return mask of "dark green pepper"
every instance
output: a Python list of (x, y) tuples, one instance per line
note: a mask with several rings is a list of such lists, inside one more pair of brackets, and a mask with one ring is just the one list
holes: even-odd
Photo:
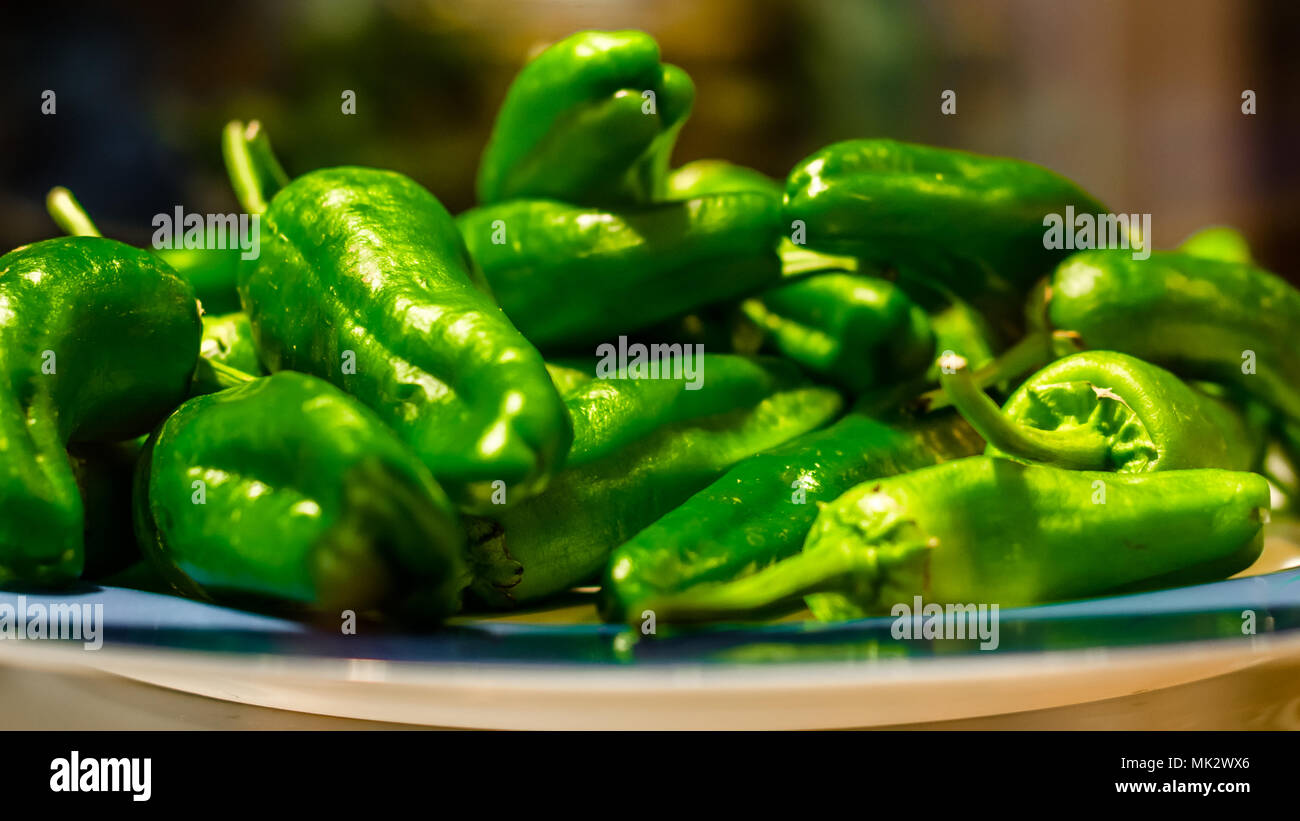
[(1012, 394), (1001, 410), (976, 385), (963, 358), (955, 355), (940, 358), (941, 382), (956, 408), (990, 444), (989, 453), (1067, 468), (1127, 473), (1194, 468), (1218, 468), (1241, 471), (1252, 470), (1258, 458), (1259, 443), (1253, 443), (1241, 414), (1227, 403), (1198, 392), (1166, 370), (1133, 357), (1111, 351), (1081, 352), (1056, 361), (1031, 376)]
[(517, 200), (473, 209), (457, 217), (465, 241), (505, 312), (529, 340), (545, 350), (581, 348), (631, 332), (709, 304), (748, 295), (780, 279), (782, 263), (775, 250), (778, 238), (779, 202), (755, 192), (737, 192), (613, 211), (540, 200)]
[(855, 393), (921, 374), (933, 359), (935, 340), (925, 312), (898, 287), (886, 281), (851, 273), (825, 273), (803, 278), (743, 301), (741, 311), (764, 338), (764, 347), (793, 360), (813, 374)]
[(82, 577), (88, 580), (96, 580), (124, 569), (141, 558), (134, 532), (131, 513), (132, 478), (145, 436), (119, 442), (97, 442), (74, 444), (68, 448), (82, 500), (84, 513), (84, 543), (85, 559)]
[(704, 583), (731, 581), (797, 553), (821, 507), (864, 480), (893, 475), (951, 459), (976, 454), (984, 443), (954, 412), (917, 417), (860, 408), (827, 428), (806, 434), (777, 449), (742, 460), (714, 482), (622, 544), (610, 556), (600, 595), (601, 617), (615, 622), (639, 617), (647, 601)]
[(143, 552), (177, 589), (191, 596), (243, 605), (337, 615), (344, 608), (361, 613), (383, 607), (412, 618), (435, 619), (456, 611), (467, 578), (463, 563), (463, 539), (452, 505), (424, 466), (374, 413), (330, 384), (305, 374), (284, 371), (232, 389), (188, 400), (148, 439), (136, 477), (135, 514)]
[(939, 606), (986, 603), (1009, 607), (1098, 595), (1125, 589), (1197, 583), (1223, 578), (1250, 565), (1262, 547), (1261, 527), (1269, 508), (1268, 482), (1257, 474), (1209, 469), (1165, 471), (1138, 475), (1066, 470), (980, 455), (857, 486), (822, 510), (800, 554), (738, 581), (696, 587), (645, 603), (660, 623), (742, 617), (807, 598), (808, 605), (819, 619), (835, 620), (890, 613), (898, 604), (912, 605), (915, 596)]
[(0, 584), (54, 585), (69, 582), (82, 573), (84, 556), (84, 507), (66, 448), (70, 443), (119, 441), (145, 432), (183, 401), (198, 359), (200, 321), (193, 289), (157, 257), (114, 240), (94, 237), (55, 238), (24, 246), (0, 257), (0, 464)]
[(916, 277), (931, 279), (984, 312), (1002, 331), (1017, 332), (1022, 317), (1008, 308), (1021, 305), (1032, 286), (1069, 252), (1045, 247), (1044, 216), (1055, 213), (1064, 216), (1068, 207), (1082, 213), (1101, 214), (1108, 210), (1067, 179), (1032, 163), (882, 139), (840, 141), (798, 163), (787, 180), (784, 225), (813, 250), (856, 256), (876, 267), (896, 270), (903, 282)]
[[(372, 408), (406, 440), (457, 502), (470, 510), (486, 506), (496, 488), (505, 485), (513, 502), (541, 489), (563, 459), (572, 438), (568, 418), (536, 349), (518, 332), (496, 304), (469, 257), (452, 218), (432, 194), (402, 174), (366, 168), (346, 167), (312, 171), (278, 190), (262, 218), (261, 255), (241, 268), (239, 287), (261, 358), (270, 371), (299, 370), (330, 380)], [(226, 128), (226, 146), (237, 191), (262, 190), (247, 130), (236, 122)], [(245, 197), (245, 207), (257, 208), (259, 197)]]
[(500, 109), (477, 173), (478, 202), (488, 204), (515, 198), (550, 198), (580, 204), (608, 204), (651, 201), (659, 195), (676, 135), (690, 113), (695, 89), (688, 75), (679, 68), (661, 63), (658, 45), (649, 35), (638, 31), (582, 31), (557, 42), (532, 59), (514, 80)]
[[(705, 378), (699, 391), (685, 391), (684, 379), (664, 380), (687, 405), (664, 405), (665, 387), (658, 379), (570, 381), (567, 402), (575, 420), (586, 417), (601, 424), (576, 424), (575, 452), (589, 455), (557, 475), (546, 492), (492, 518), (469, 523), (471, 564), (475, 573), (474, 593), (490, 606), (505, 607), (529, 602), (583, 583), (598, 574), (612, 549), (717, 478), (734, 463), (790, 440), (830, 421), (841, 409), (841, 398), (832, 390), (808, 385), (791, 363), (720, 355), (705, 356)], [(649, 432), (646, 421), (663, 420)]]
[(1058, 333), (1055, 338), (1083, 348), (1119, 351), (1162, 366), (1184, 378), (1207, 380), (1233, 386), (1269, 405), (1293, 423), (1300, 423), (1300, 392), (1292, 375), (1293, 363), (1300, 361), (1300, 342), (1294, 330), (1300, 326), (1300, 292), (1276, 275), (1250, 264), (1172, 252), (1153, 252), (1149, 259), (1133, 259), (1130, 253), (1113, 249), (1078, 252), (1057, 268), (1045, 293), (1045, 304), (1040, 305), (1046, 327)]

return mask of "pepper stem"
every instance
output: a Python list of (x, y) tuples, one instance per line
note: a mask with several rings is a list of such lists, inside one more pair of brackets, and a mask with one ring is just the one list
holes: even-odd
[(248, 214), (264, 214), (273, 196), (289, 183), (289, 178), (273, 152), (269, 139), (259, 121), (251, 121), (246, 124), (240, 121), (230, 121), (223, 130), (222, 143), (223, 156), (231, 182), (240, 205)]
[(194, 375), (192, 375), (190, 395), (195, 396), (214, 393), (254, 381), (257, 377), (223, 363), (200, 356)]
[(939, 358), (940, 379), (942, 388), (967, 422), (994, 448), (1012, 457), (1071, 469), (1090, 470), (1108, 470), (1109, 444), (1107, 438), (1091, 427), (1083, 426), (1061, 431), (1049, 431), (1018, 424), (1010, 418), (987, 396), (971, 374), (963, 356), (949, 354)]
[(847, 576), (865, 571), (864, 565), (847, 551), (828, 551), (804, 552), (776, 563), (752, 575), (728, 582), (700, 584), (680, 592), (656, 597), (629, 609), (629, 619), (639, 620), (643, 611), (652, 610), (657, 621), (680, 623), (755, 616), (758, 612), (784, 605), (793, 608), (805, 595), (840, 590)]
[(46, 198), (47, 211), (57, 226), (67, 234), (73, 236), (82, 236), (101, 237), (102, 235), (90, 217), (68, 188), (57, 186), (49, 191)]
[[(1046, 365), (1052, 358), (1048, 335), (1036, 332), (1028, 334), (1014, 345), (1003, 352), (993, 361), (975, 371), (969, 376), (980, 390), (1007, 380), (1015, 379), (1037, 370)], [(932, 411), (947, 407), (953, 403), (947, 391), (942, 387), (920, 394), (916, 401), (917, 406), (926, 411)]]

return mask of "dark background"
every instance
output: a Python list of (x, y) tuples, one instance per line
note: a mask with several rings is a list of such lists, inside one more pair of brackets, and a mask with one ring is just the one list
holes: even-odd
[[(658, 38), (665, 60), (683, 66), (698, 84), (695, 110), (681, 134), (673, 164), (706, 157), (727, 158), (781, 177), (800, 159), (828, 142), (852, 137), (887, 136), (1034, 160), (1074, 178), (1116, 211), (1151, 213), (1155, 245), (1169, 247), (1205, 223), (1228, 223), (1244, 229), (1262, 263), (1294, 279), (1300, 275), (1300, 93), (1300, 4), (1291, 0), (810, 0), (804, 3), (775, 0), (482, 0), (174, 3), (141, 1), (89, 6), (6, 7), (0, 31), (3, 77), (0, 124), (0, 244), (5, 248), (56, 234), (41, 201), (56, 183), (71, 187), (107, 234), (144, 244), (153, 214), (184, 208), (204, 213), (236, 211), (221, 162), (218, 133), (228, 118), (262, 119), (291, 175), (331, 164), (366, 164), (402, 170), (430, 188), (454, 213), (471, 205), (476, 162), (508, 83), (532, 48), (582, 28), (642, 28)], [(342, 89), (357, 92), (357, 115), (340, 113)], [(944, 89), (957, 91), (957, 115), (939, 113)], [(1257, 92), (1257, 115), (1241, 114), (1242, 90)], [(57, 92), (57, 114), (40, 114), (44, 89)]]

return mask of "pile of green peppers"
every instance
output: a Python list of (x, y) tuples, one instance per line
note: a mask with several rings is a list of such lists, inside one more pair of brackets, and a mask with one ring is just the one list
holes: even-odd
[(1272, 496), (1263, 458), (1272, 444), (1300, 452), (1300, 392), (1286, 365), (1300, 359), (1300, 291), (1255, 263), (1243, 236), (1213, 227), (1169, 251), (1056, 250), (1043, 241), (1047, 215), (1107, 210), (1074, 182), (1031, 163), (874, 138), (833, 143), (794, 165), (784, 181), (717, 159), (670, 165), (675, 142), (694, 105), (695, 85), (642, 31), (582, 31), (532, 57), (507, 91), (477, 171), (477, 206), (454, 216), (419, 182), (393, 170), (348, 166), (286, 174), (261, 123), (231, 122), (220, 137), (236, 200), (258, 222), (260, 254), (248, 259), (225, 248), (150, 251), (105, 238), (66, 188), (53, 189), (47, 207), (67, 236), (31, 243), (0, 258), (0, 585), (54, 589), (85, 578), (328, 622), (344, 614), (431, 627), (459, 613), (539, 606), (586, 594), (606, 621), (661, 624), (762, 619), (805, 607), (824, 621), (887, 614), (897, 602), (1030, 604), (1225, 579), (1257, 558)]

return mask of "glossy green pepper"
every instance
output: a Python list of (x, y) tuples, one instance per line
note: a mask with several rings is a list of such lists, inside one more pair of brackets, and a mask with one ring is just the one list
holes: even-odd
[[(686, 380), (569, 379), (566, 401), (575, 420), (589, 418), (600, 424), (575, 423), (575, 451), (583, 455), (556, 477), (548, 491), (492, 518), (471, 521), (468, 525), (475, 594), (490, 606), (509, 607), (558, 593), (592, 579), (605, 563), (612, 549), (702, 488), (740, 460), (783, 443), (829, 422), (840, 412), (841, 399), (835, 391), (807, 384), (790, 362), (706, 354), (703, 383), (698, 391), (685, 390)], [(659, 422), (648, 431), (647, 420)]]
[(798, 552), (821, 506), (863, 481), (892, 475), (977, 453), (985, 443), (953, 412), (914, 417), (891, 411), (874, 411), (862, 406), (827, 428), (808, 433), (776, 449), (739, 462), (717, 480), (619, 546), (610, 557), (600, 593), (601, 616), (609, 621), (623, 621), (638, 618), (649, 600), (688, 589), (697, 584), (729, 581), (752, 573)]
[(1292, 376), (1293, 363), (1300, 361), (1300, 343), (1294, 330), (1300, 326), (1300, 293), (1282, 278), (1248, 263), (1216, 259), (1175, 252), (1153, 252), (1149, 259), (1133, 259), (1128, 251), (1096, 250), (1076, 253), (1055, 270), (1040, 306), (1043, 324), (1072, 346), (1119, 351), (1167, 368), (1183, 378), (1207, 380), (1233, 386), (1274, 408), (1292, 423), (1300, 423), (1300, 392)]
[[(568, 418), (538, 352), (501, 312), (467, 253), (452, 218), (432, 194), (402, 174), (366, 168), (346, 167), (312, 171), (278, 190), (262, 218), (261, 254), (241, 269), (239, 287), (262, 361), (270, 371), (299, 370), (328, 379), (368, 405), (398, 431), (458, 504), (470, 509), (483, 508), (501, 482), (515, 501), (540, 490), (563, 459), (572, 439)], [(226, 144), (238, 192), (262, 190), (247, 130), (236, 122), (226, 129)], [(243, 196), (246, 208), (258, 208), (258, 197)]]
[(923, 373), (934, 357), (935, 339), (925, 312), (898, 287), (887, 281), (850, 273), (822, 273), (772, 289), (742, 302), (741, 311), (764, 338), (764, 348), (792, 359), (813, 374), (854, 393)]
[(977, 387), (963, 358), (955, 355), (940, 358), (941, 382), (956, 408), (989, 443), (989, 453), (1067, 468), (1125, 473), (1194, 468), (1218, 468), (1241, 471), (1254, 469), (1261, 446), (1252, 440), (1241, 414), (1227, 403), (1198, 392), (1166, 370), (1130, 356), (1110, 351), (1090, 351), (1063, 357), (1034, 374), (1013, 393), (1001, 410)]
[(477, 182), (478, 202), (488, 204), (515, 198), (550, 198), (574, 203), (604, 205), (655, 200), (661, 190), (673, 144), (694, 100), (694, 85), (682, 69), (661, 63), (658, 45), (649, 35), (638, 31), (583, 31), (565, 38), (540, 53), (522, 69), (507, 92), (479, 166)]
[(783, 187), (781, 183), (758, 171), (722, 160), (698, 160), (686, 164), (670, 172), (666, 179), (664, 198), (671, 200), (685, 200), (714, 194), (744, 191), (753, 191), (764, 193), (779, 202), (783, 196)]
[(709, 304), (745, 296), (779, 280), (782, 263), (775, 250), (778, 241), (779, 203), (755, 192), (737, 192), (611, 211), (540, 200), (516, 200), (474, 209), (459, 215), (458, 224), (474, 260), (480, 265), (504, 311), (529, 340), (545, 350), (588, 348), (590, 344), (634, 331)]
[(373, 412), (325, 381), (302, 373), (280, 372), (228, 390), (189, 400), (159, 427), (146, 444), (136, 478), (134, 512), (143, 552), (178, 590), (195, 597), (250, 606), (338, 615), (343, 608), (362, 613), (381, 607), (411, 618), (432, 620), (456, 611), (464, 584), (463, 539), (452, 505), (424, 466)]
[(67, 448), (70, 443), (118, 441), (146, 432), (184, 399), (198, 359), (200, 321), (193, 289), (154, 255), (113, 240), (93, 237), (55, 238), (24, 246), (0, 257), (0, 465), (0, 584), (54, 585), (73, 581), (83, 570), (85, 513)]
[(786, 182), (784, 228), (802, 234), (806, 245), (813, 250), (856, 256), (876, 267), (896, 270), (903, 282), (918, 277), (933, 280), (984, 312), (1000, 330), (1018, 331), (1022, 317), (1010, 307), (1020, 305), (1036, 281), (1048, 273), (1069, 251), (1045, 248), (1044, 217), (1050, 213), (1064, 215), (1068, 207), (1080, 213), (1100, 214), (1108, 210), (1070, 181), (1033, 163), (880, 139), (846, 141), (830, 145), (796, 165)]
[(260, 363), (254, 341), (252, 328), (247, 315), (240, 310), (232, 313), (216, 315), (205, 313), (202, 318), (203, 328), (201, 343), (201, 354), (206, 359), (224, 364), (254, 376), (263, 375), (265, 372)]
[(897, 604), (911, 605), (915, 596), (939, 606), (987, 603), (1007, 608), (1126, 590), (1219, 580), (1250, 565), (1262, 547), (1261, 527), (1269, 508), (1268, 482), (1257, 474), (1208, 469), (1166, 471), (1137, 475), (1068, 470), (980, 455), (860, 485), (822, 509), (801, 554), (738, 581), (696, 587), (646, 603), (660, 623), (744, 617), (804, 598), (818, 619), (835, 620), (890, 613)]

